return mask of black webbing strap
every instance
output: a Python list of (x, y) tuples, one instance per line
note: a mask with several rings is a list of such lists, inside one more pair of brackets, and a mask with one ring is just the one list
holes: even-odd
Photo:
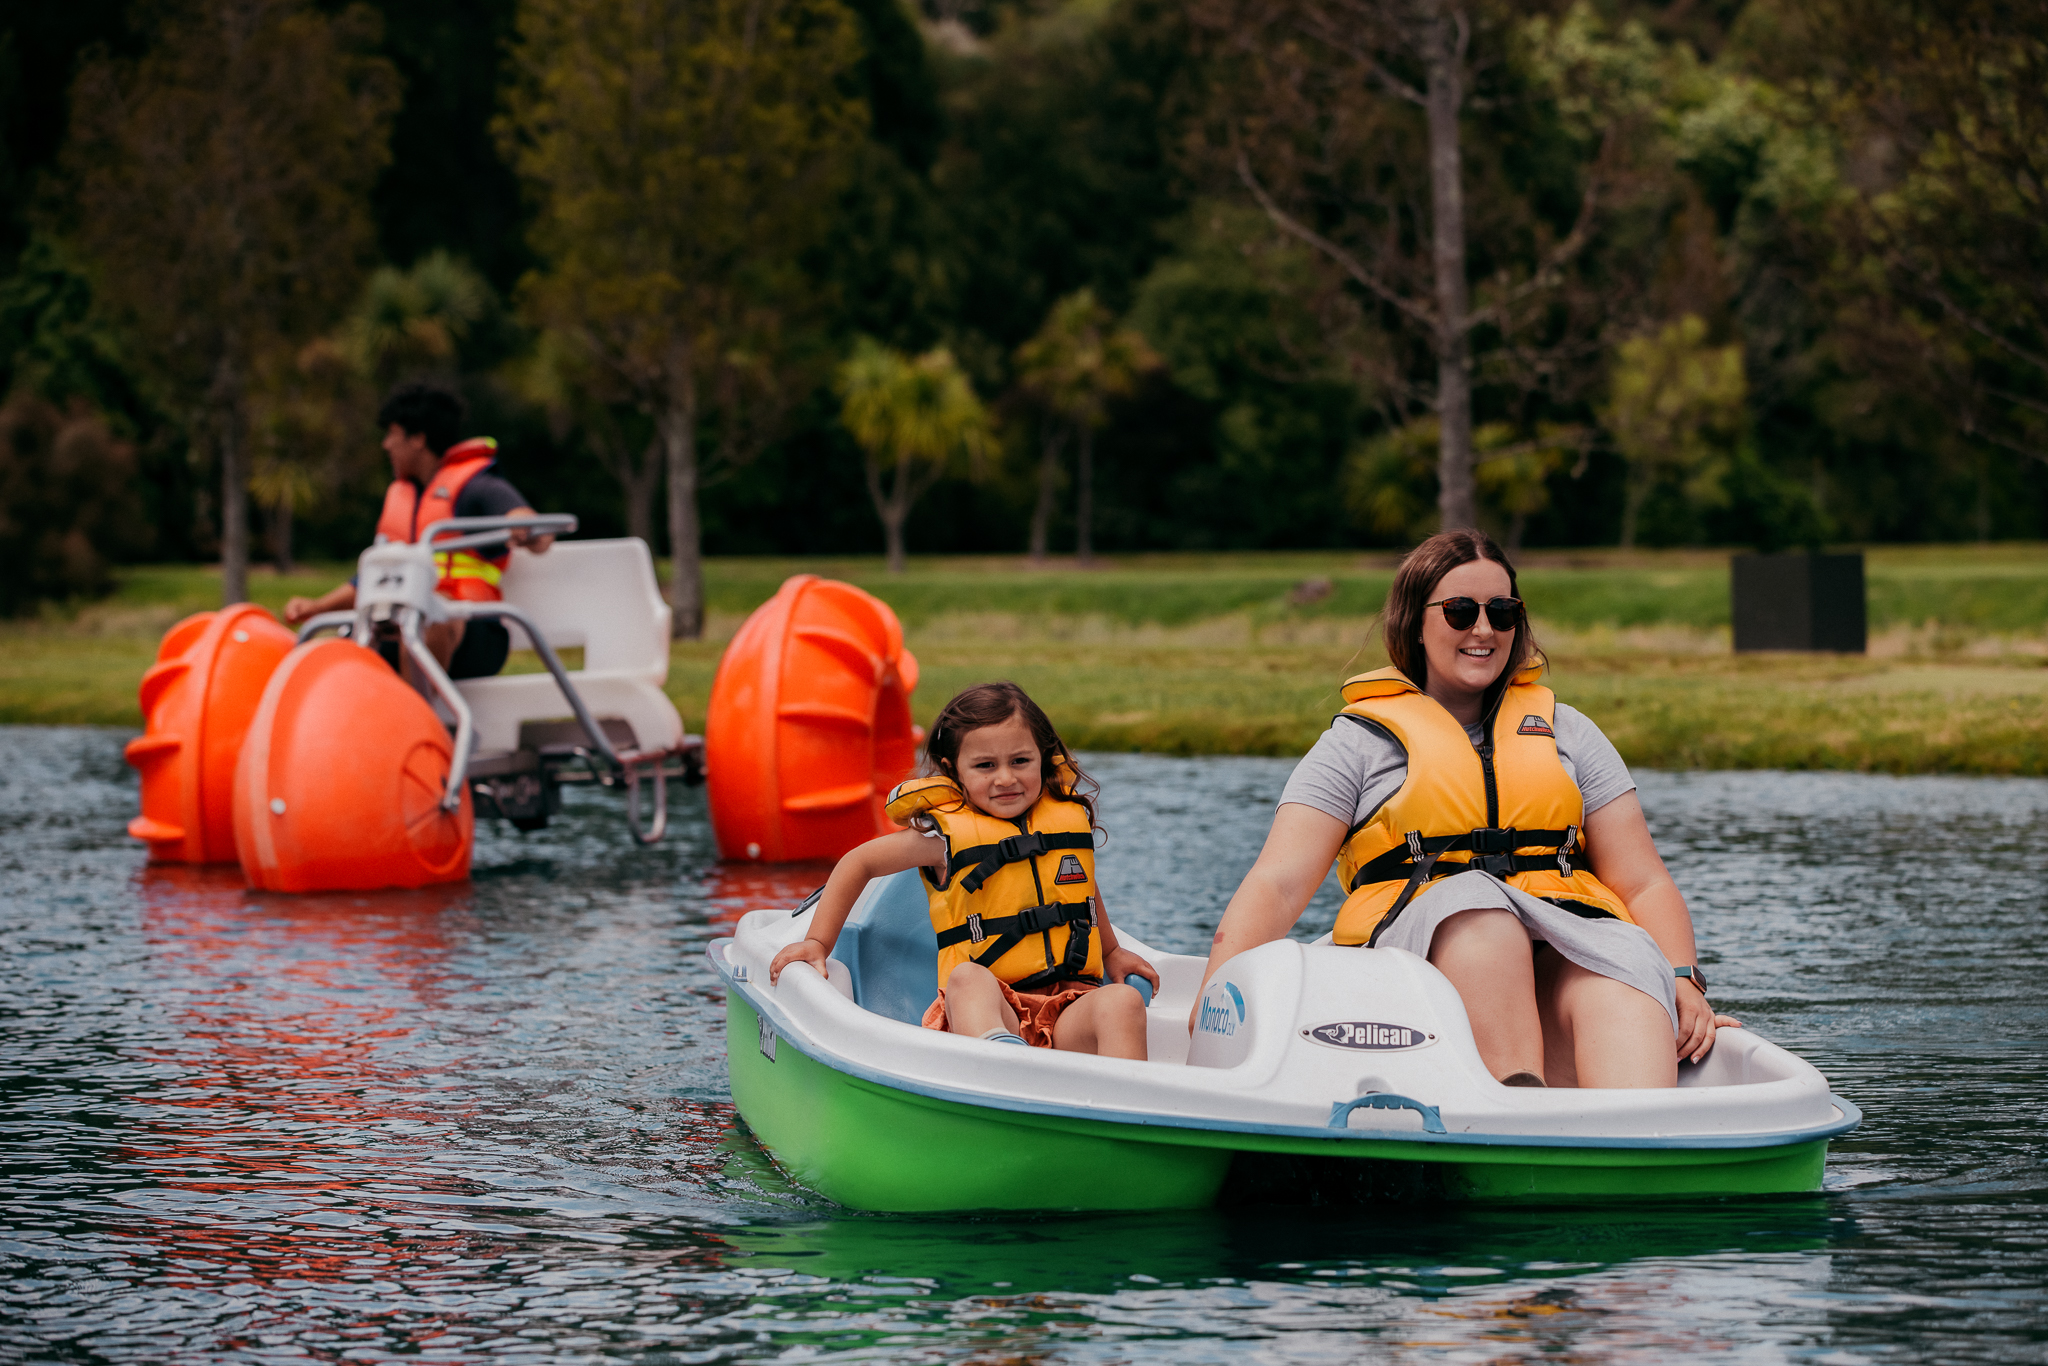
[(949, 863), (949, 873), (957, 875), (963, 868), (973, 868), (959, 884), (969, 894), (976, 892), (995, 873), (1008, 864), (1024, 861), (1054, 850), (1073, 849), (1094, 849), (1093, 835), (1085, 832), (1061, 833), (1031, 832), (1004, 838), (996, 843), (971, 847), (953, 854)]
[(964, 923), (938, 933), (937, 944), (941, 950), (967, 941), (979, 945), (991, 938), (1011, 937), (1020, 940), (1023, 936), (1074, 923), (1092, 924), (1092, 902), (1055, 903), (1029, 907), (1011, 916), (992, 917), (970, 914)]
[[(1397, 845), (1361, 866), (1351, 881), (1348, 892), (1370, 884), (1411, 878), (1415, 864), (1426, 858), (1432, 867), (1444, 853), (1470, 852), (1470, 861), (1454, 861), (1433, 875), (1478, 869), (1504, 877), (1518, 872), (1557, 870), (1571, 877), (1568, 855), (1577, 841), (1578, 826), (1562, 830), (1481, 829), (1448, 836), (1421, 837), (1419, 832), (1409, 832), (1407, 844)], [(1517, 849), (1536, 849), (1550, 852), (1519, 854)]]
[(970, 915), (965, 923), (938, 933), (937, 945), (941, 950), (965, 942), (990, 946), (970, 955), (972, 961), (987, 968), (1018, 946), (1031, 934), (1044, 933), (1065, 924), (1070, 930), (1062, 961), (1009, 984), (1013, 990), (1028, 991), (1059, 981), (1072, 980), (1094, 984), (1099, 980), (1084, 971), (1090, 954), (1093, 900), (1083, 902), (1049, 904), (1030, 907), (1010, 916), (984, 918), (978, 914)]
[[(1516, 873), (1556, 869), (1566, 877), (1573, 876), (1568, 855), (1577, 842), (1578, 826), (1562, 831), (1519, 831), (1512, 828), (1485, 828), (1450, 836), (1424, 838), (1419, 831), (1407, 832), (1404, 844), (1392, 848), (1360, 868), (1347, 890), (1406, 877), (1406, 884), (1389, 910), (1379, 919), (1367, 941), (1367, 947), (1376, 946), (1382, 935), (1431, 878), (1477, 869), (1505, 878)], [(1449, 852), (1470, 852), (1469, 861), (1455, 861), (1438, 871), (1440, 857)], [(1515, 851), (1525, 848), (1548, 849), (1550, 853), (1522, 854)]]

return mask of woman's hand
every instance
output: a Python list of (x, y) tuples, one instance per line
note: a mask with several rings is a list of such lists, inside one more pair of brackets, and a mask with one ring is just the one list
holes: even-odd
[(1680, 1059), (1697, 1063), (1712, 1049), (1717, 1028), (1741, 1028), (1741, 1023), (1731, 1017), (1714, 1012), (1705, 995), (1687, 982), (1678, 986), (1677, 999), (1679, 1022), (1677, 1054)]
[(1149, 962), (1129, 949), (1119, 946), (1106, 953), (1104, 960), (1104, 979), (1106, 983), (1122, 983), (1126, 977), (1135, 975), (1149, 982), (1156, 998), (1161, 986), (1159, 975)]
[(770, 964), (770, 984), (776, 984), (783, 969), (794, 962), (806, 962), (815, 968), (822, 977), (828, 975), (827, 962), (829, 951), (826, 946), (814, 939), (806, 938), (784, 947), (777, 954)]

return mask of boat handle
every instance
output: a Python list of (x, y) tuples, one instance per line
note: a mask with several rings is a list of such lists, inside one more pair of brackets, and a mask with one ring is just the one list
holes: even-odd
[(1348, 1102), (1333, 1103), (1328, 1128), (1345, 1129), (1351, 1112), (1360, 1108), (1391, 1110), (1409, 1109), (1418, 1112), (1423, 1120), (1423, 1132), (1441, 1135), (1447, 1132), (1441, 1120), (1439, 1108), (1402, 1095), (1390, 1093), (1367, 1093)]

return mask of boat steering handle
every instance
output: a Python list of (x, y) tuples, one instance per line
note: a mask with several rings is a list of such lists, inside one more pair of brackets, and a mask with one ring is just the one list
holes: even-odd
[(426, 527), (415, 544), (425, 544), (437, 555), (503, 542), (508, 531), (523, 531), (538, 535), (557, 536), (572, 534), (578, 529), (578, 518), (569, 514), (545, 514), (526, 517), (458, 517), (439, 520)]
[(1375, 1092), (1360, 1096), (1348, 1102), (1333, 1103), (1328, 1127), (1335, 1129), (1347, 1128), (1349, 1115), (1356, 1109), (1413, 1110), (1422, 1116), (1424, 1133), (1443, 1134), (1447, 1132), (1441, 1120), (1439, 1108), (1399, 1094)]

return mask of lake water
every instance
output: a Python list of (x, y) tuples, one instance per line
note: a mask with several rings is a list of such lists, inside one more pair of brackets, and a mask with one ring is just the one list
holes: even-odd
[[(1384, 1362), (1659, 1361), (1709, 1351), (1738, 1362), (2048, 1362), (2048, 1172), (2044, 1172), (2048, 959), (2048, 782), (1766, 774), (1638, 775), (1657, 836), (1692, 904), (1719, 1003), (1817, 1064), (1868, 1119), (1832, 1149), (1825, 1193), (1805, 1198), (1508, 1211), (1421, 1207), (988, 1220), (861, 1217), (783, 1182), (738, 1124), (726, 1094), (721, 992), (701, 950), (742, 912), (808, 891), (817, 870), (726, 870), (715, 863), (700, 791), (685, 795), (664, 847), (635, 850), (608, 795), (572, 793), (565, 819), (532, 837), (486, 827), (470, 885), (415, 893), (291, 897), (247, 894), (234, 870), (151, 869), (121, 831), (137, 800), (113, 731), (9, 728), (0, 743), (0, 1359), (8, 1362), (581, 1361)], [(1116, 918), (1156, 946), (1198, 952), (1260, 839), (1285, 761), (1097, 756), (1110, 832), (1102, 876)], [(1303, 929), (1326, 929), (1334, 907), (1326, 892)]]

